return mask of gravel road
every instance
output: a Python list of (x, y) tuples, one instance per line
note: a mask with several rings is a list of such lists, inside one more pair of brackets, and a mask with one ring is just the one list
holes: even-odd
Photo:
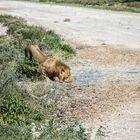
[(106, 44), (119, 45), (132, 48), (140, 48), (140, 14), (138, 13), (119, 12), (104, 10), (100, 10), (92, 9), (77, 7), (72, 7), (55, 5), (35, 3), (29, 2), (5, 1), (1, 0), (3, 1), (0, 1), (0, 13), (5, 14), (17, 15), (26, 19), (30, 22), (33, 23), (38, 24), (46, 28), (52, 29), (62, 36), (67, 41), (84, 45), (91, 45), (89, 46), (96, 45), (106, 43)]

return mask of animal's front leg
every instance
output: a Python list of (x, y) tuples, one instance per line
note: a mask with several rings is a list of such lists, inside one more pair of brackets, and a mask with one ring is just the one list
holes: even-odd
[(44, 65), (43, 67), (41, 63), (38, 68), (41, 73), (45, 79), (48, 79), (46, 71)]
[(63, 78), (62, 74), (58, 74), (60, 75), (58, 76), (59, 82), (63, 82), (64, 80), (64, 76)]

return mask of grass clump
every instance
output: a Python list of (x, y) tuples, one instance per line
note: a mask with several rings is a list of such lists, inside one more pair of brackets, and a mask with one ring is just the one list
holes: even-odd
[(38, 69), (38, 65), (39, 63), (35, 60), (31, 62), (28, 60), (23, 60), (22, 62), (21, 60), (17, 66), (17, 72), (21, 75), (25, 75), (29, 78), (36, 77), (36, 76), (40, 76), (41, 73), (40, 73)]
[(33, 140), (33, 137), (30, 129), (28, 128), (24, 129), (26, 128), (15, 126), (11, 126), (3, 124), (0, 123), (0, 140)]
[[(19, 95), (2, 95), (0, 99), (0, 118), (4, 123), (11, 124), (15, 124), (22, 125), (30, 122), (37, 121), (42, 121), (44, 118), (43, 113), (42, 115), (39, 111), (31, 109)], [(28, 122), (26, 121), (27, 119), (28, 121)]]
[[(21, 95), (22, 92), (18, 87), (16, 83), (18, 75), (16, 73), (13, 69), (14, 67), (12, 69), (12, 65), (8, 64), (10, 65), (1, 66), (0, 73), (0, 119), (2, 123), (13, 125), (21, 125), (31, 122), (29, 123), (36, 121), (43, 121), (44, 119), (44, 118), (43, 114), (30, 106), (29, 105), (24, 99)], [(29, 121), (26, 121), (27, 120)]]
[(21, 121), (22, 123), (22, 120), (26, 115), (30, 113), (30, 109), (26, 106), (23, 100), (18, 96), (13, 95), (11, 96), (12, 95), (3, 96), (5, 95), (1, 96), (0, 101), (0, 116), (1, 120), (5, 122), (6, 123), (10, 124), (15, 123), (19, 123), (19, 125)]
[[(54, 97), (50, 94), (48, 93), (51, 98), (48, 97), (44, 99), (39, 100), (41, 99), (32, 98), (34, 97), (28, 95), (24, 95), (25, 90), (21, 90), (17, 84), (17, 81), (16, 76), (18, 77), (14, 71), (11, 73), (7, 72), (12, 70), (12, 65), (8, 64), (10, 65), (4, 66), (1, 68), (0, 81), (3, 84), (0, 88), (1, 93), (0, 94), (0, 138), (3, 140), (7, 139), (16, 140), (20, 139), (27, 140), (37, 139), (44, 140), (48, 140), (46, 139), (53, 140), (86, 140), (86, 137), (85, 130), (77, 121), (73, 120), (64, 120), (61, 118), (57, 117), (57, 115), (53, 115), (53, 114), (57, 114), (58, 108), (56, 103), (55, 106), (50, 104), (51, 100), (55, 98), (54, 102), (57, 103), (58, 97)], [(35, 135), (37, 132), (38, 136)]]
[(45, 129), (44, 129), (42, 134), (40, 136), (41, 139), (48, 140), (46, 139), (53, 140), (86, 140), (85, 130), (78, 122), (73, 120), (74, 121), (70, 121), (64, 122), (65, 121), (51, 119), (46, 125)]

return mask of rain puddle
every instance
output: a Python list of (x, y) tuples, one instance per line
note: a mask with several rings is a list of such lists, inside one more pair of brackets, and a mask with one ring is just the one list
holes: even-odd
[(92, 84), (96, 83), (99, 79), (109, 79), (116, 78), (122, 80), (140, 80), (140, 67), (139, 67), (132, 65), (120, 65), (122, 66), (112, 67), (113, 66), (105, 67), (104, 68), (102, 67), (86, 66), (82, 67), (74, 67), (72, 70), (72, 74), (74, 77), (77, 84)]

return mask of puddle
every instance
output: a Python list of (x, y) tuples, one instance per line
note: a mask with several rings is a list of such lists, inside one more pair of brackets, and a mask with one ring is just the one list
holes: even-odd
[(100, 71), (97, 69), (90, 67), (83, 67), (79, 69), (74, 68), (73, 70), (72, 68), (72, 74), (74, 77), (77, 84), (84, 84), (87, 83), (85, 84), (94, 83), (100, 78), (101, 78), (101, 71)]
[(122, 80), (140, 80), (140, 67), (133, 66), (129, 65), (130, 66), (124, 66), (110, 67), (112, 66), (108, 67), (103, 67), (105, 68), (99, 67), (95, 67), (91, 66), (93, 67), (88, 66), (86, 67), (87, 66), (81, 67), (74, 67), (72, 70), (72, 74), (74, 77), (77, 84), (92, 84), (96, 83), (99, 79), (109, 79), (116, 78)]

